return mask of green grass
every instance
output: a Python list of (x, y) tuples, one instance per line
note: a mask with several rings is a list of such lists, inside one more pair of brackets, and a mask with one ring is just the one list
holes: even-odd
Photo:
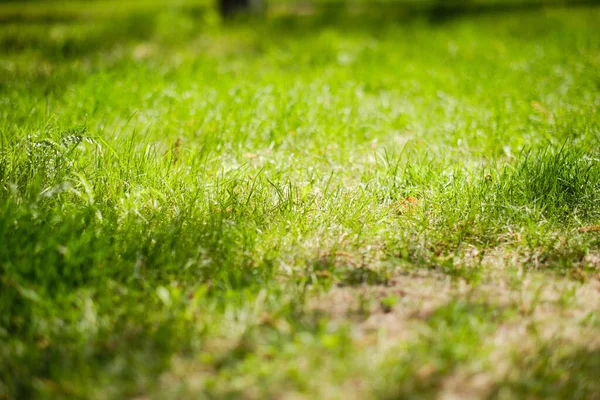
[(497, 10), (435, 18), (425, 11), (410, 13), (403, 6), (350, 9), (275, 6), (265, 18), (224, 21), (202, 3), (129, 2), (117, 11), (109, 2), (0, 4), (0, 398), (431, 398), (441, 395), (482, 398), (598, 398), (600, 274), (600, 166), (600, 38), (597, 34), (598, 7)]

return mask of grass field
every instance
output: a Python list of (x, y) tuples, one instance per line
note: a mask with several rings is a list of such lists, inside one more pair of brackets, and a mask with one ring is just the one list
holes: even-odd
[(222, 22), (213, 9), (189, 2), (156, 2), (0, 3), (0, 399), (233, 398), (263, 399), (542, 398), (600, 399), (600, 7), (555, 7), (439, 16), (388, 4), (344, 12), (335, 8), (276, 6), (263, 18)]

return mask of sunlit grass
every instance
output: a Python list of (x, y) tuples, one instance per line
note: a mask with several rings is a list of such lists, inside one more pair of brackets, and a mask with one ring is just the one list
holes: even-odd
[(368, 14), (316, 9), (296, 15), (277, 8), (263, 20), (241, 18), (224, 22), (202, 3), (131, 3), (113, 14), (110, 4), (94, 2), (81, 7), (31, 3), (21, 9), (13, 4), (0, 5), (0, 235), (0, 398), (238, 397), (257, 398), (291, 396), (338, 398), (431, 397), (438, 393), (502, 397), (574, 393), (582, 399), (598, 395), (598, 292), (600, 197), (599, 127), (600, 38), (595, 34), (598, 8), (554, 8), (449, 17), (445, 20), (374, 7)]

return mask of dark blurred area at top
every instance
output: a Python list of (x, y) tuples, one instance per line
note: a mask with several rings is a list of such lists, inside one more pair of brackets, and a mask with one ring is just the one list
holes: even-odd
[[(72, 10), (75, 3), (84, 6), (108, 4), (112, 7), (118, 6), (127, 8), (131, 4), (142, 4), (147, 8), (157, 5), (166, 5), (188, 10), (193, 13), (202, 13), (215, 8), (225, 20), (246, 16), (260, 17), (275, 10), (277, 14), (290, 16), (319, 15), (333, 18), (350, 14), (356, 17), (362, 15), (369, 18), (402, 19), (417, 17), (424, 17), (431, 22), (442, 22), (458, 17), (472, 15), (541, 10), (552, 7), (600, 6), (600, 0), (377, 0), (373, 1), (365, 0), (216, 0), (125, 0), (118, 2), (110, 0), (0, 0), (0, 6), (9, 6), (12, 12), (0, 13), (0, 23), (37, 20), (44, 23), (44, 18), (52, 19), (45, 22), (57, 22), (58, 15), (50, 15), (21, 13), (20, 9), (38, 5), (60, 7), (65, 4), (65, 9)], [(66, 19), (71, 19), (68, 13), (62, 16)]]
[[(309, 1), (283, 2), (275, 0), (270, 0), (271, 4), (283, 3), (290, 5), (295, 5), (300, 8), (315, 7), (326, 12), (346, 12), (350, 11), (359, 12), (367, 12), (376, 9), (380, 11), (400, 11), (417, 14), (428, 14), (432, 20), (443, 19), (462, 14), (505, 12), (534, 9), (555, 6), (575, 6), (600, 4), (600, 0), (414, 0), (362, 1), (358, 0)], [(249, 13), (261, 14), (267, 7), (267, 0), (218, 0), (218, 6), (222, 16), (229, 18), (238, 14)]]

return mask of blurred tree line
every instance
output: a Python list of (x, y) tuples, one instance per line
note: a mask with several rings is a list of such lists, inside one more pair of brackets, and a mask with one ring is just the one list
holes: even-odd
[[(413, 0), (409, 1), (403, 0), (381, 0), (377, 1), (367, 0), (328, 0), (315, 2), (341, 6), (355, 4), (359, 4), (367, 6), (371, 5), (375, 7), (383, 5), (390, 5), (395, 4), (409, 6), (426, 7), (438, 13), (456, 13), (462, 10), (491, 9), (495, 9), (499, 10), (504, 9), (540, 7), (546, 5), (577, 5), (600, 4), (600, 0)], [(229, 17), (240, 12), (248, 12), (259, 13), (265, 10), (267, 5), (267, 0), (218, 0), (220, 11), (224, 17)]]

